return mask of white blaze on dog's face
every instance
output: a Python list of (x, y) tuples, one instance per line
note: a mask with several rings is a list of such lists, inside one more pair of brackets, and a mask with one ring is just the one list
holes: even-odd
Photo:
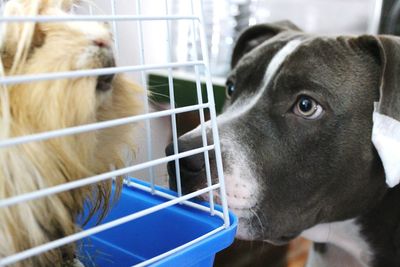
[[(262, 82), (257, 90), (241, 97), (239, 100), (231, 104), (229, 102), (221, 115), (217, 117), (217, 122), (220, 129), (220, 141), (223, 152), (224, 164), (224, 174), (226, 182), (226, 188), (228, 207), (240, 217), (238, 228), (237, 237), (243, 239), (252, 239), (258, 235), (256, 231), (263, 231), (264, 226), (257, 212), (259, 208), (262, 191), (263, 182), (257, 179), (257, 175), (254, 171), (257, 167), (255, 161), (249, 161), (253, 152), (248, 146), (238, 138), (238, 133), (233, 131), (229, 125), (236, 122), (244, 115), (253, 109), (261, 101), (267, 87), (284, 61), (301, 43), (301, 39), (295, 39), (290, 41), (278, 51), (269, 64), (265, 68), (264, 75)], [(182, 135), (181, 140), (189, 139), (201, 134), (199, 127), (183, 136)], [(206, 127), (210, 130), (210, 126), (207, 122)]]
[[(221, 134), (221, 142), (225, 155), (225, 162), (230, 162), (226, 165), (225, 176), (227, 181), (226, 186), (228, 205), (242, 220), (239, 221), (237, 236), (242, 239), (253, 239), (252, 227), (253, 223), (251, 219), (255, 216), (255, 212), (260, 198), (259, 194), (262, 194), (261, 186), (258, 182), (252, 170), (254, 169), (253, 163), (248, 161), (252, 152), (238, 140), (234, 140), (235, 134), (231, 132), (230, 138), (226, 138), (225, 134)], [(218, 124), (222, 129), (224, 124), (230, 124), (254, 108), (261, 99), (264, 94), (267, 87), (286, 58), (301, 44), (301, 40), (296, 39), (289, 42), (276, 53), (267, 67), (261, 84), (257, 91), (248, 95), (244, 95), (241, 99), (228, 106), (218, 118)], [(263, 228), (262, 222), (258, 220), (259, 225), (255, 227)]]

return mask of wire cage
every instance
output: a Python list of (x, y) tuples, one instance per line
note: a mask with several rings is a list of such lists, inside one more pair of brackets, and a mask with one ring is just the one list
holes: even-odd
[[(89, 177), (0, 199), (0, 209), (5, 209), (25, 202), (43, 198), (101, 182), (113, 180), (116, 176), (125, 176), (121, 198), (102, 222), (98, 225), (95, 219), (89, 222), (84, 229), (73, 234), (17, 253), (0, 258), (0, 266), (7, 266), (73, 242), (78, 242), (78, 254), (86, 266), (145, 266), (153, 264), (157, 266), (205, 266), (204, 263), (212, 264), (213, 254), (226, 247), (232, 242), (236, 227), (236, 219), (228, 210), (226, 199), (212, 82), (209, 68), (208, 55), (201, 0), (184, 1), (187, 8), (185, 12), (175, 12), (173, 7), (183, 2), (176, 0), (127, 1), (105, 0), (85, 1), (78, 7), (74, 7), (74, 16), (1, 16), (0, 25), (10, 23), (38, 22), (103, 21), (109, 23), (114, 39), (114, 50), (117, 66), (111, 67), (29, 75), (0, 76), (1, 90), (10, 85), (48, 80), (68, 79), (87, 76), (95, 76), (125, 73), (131, 77), (150, 93), (149, 73), (163, 71), (168, 82), (168, 108), (161, 110), (152, 110), (147, 94), (143, 100), (145, 110), (143, 114), (26, 135), (0, 139), (0, 150), (29, 143), (41, 142), (55, 138), (75, 135), (139, 122), (143, 124), (143, 137), (139, 143), (138, 157), (123, 168), (115, 169)], [(180, 159), (200, 153), (204, 154), (207, 177), (207, 186), (189, 194), (182, 194), (179, 165)], [(202, 135), (202, 146), (179, 154), (177, 122), (177, 115), (193, 111), (198, 113)], [(175, 102), (174, 77), (177, 69), (189, 70), (192, 74), (197, 104), (180, 105)], [(190, 43), (184, 59), (176, 57), (176, 32), (184, 29), (190, 37)], [(176, 161), (177, 193), (167, 190), (165, 181), (166, 164), (171, 161)], [(164, 157), (164, 148), (154, 142), (170, 130), (175, 154)], [(205, 113), (209, 114), (213, 143), (207, 143), (205, 119)], [(217, 168), (216, 177), (212, 177), (209, 160), (209, 153), (215, 153)], [(161, 133), (154, 130), (155, 124), (161, 118), (171, 124), (170, 129), (161, 129)], [(208, 194), (210, 200), (207, 204), (188, 201), (203, 194)], [(194, 228), (203, 229), (190, 236), (186, 236), (180, 240), (178, 236)], [(215, 204), (214, 195), (217, 190), (221, 206)], [(1, 7), (13, 0), (1, 0)], [(161, 245), (160, 249), (152, 251), (156, 243)], [(132, 246), (142, 251), (129, 251)], [(161, 230), (166, 228), (167, 236), (163, 235)], [(209, 243), (212, 238), (216, 238), (216, 243)], [(133, 226), (129, 223), (141, 221)], [(214, 178), (218, 178), (216, 183), (212, 182)]]

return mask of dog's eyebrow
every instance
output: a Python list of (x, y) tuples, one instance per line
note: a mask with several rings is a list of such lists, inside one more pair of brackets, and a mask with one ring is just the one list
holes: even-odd
[(292, 53), (299, 47), (303, 40), (299, 39), (295, 39), (290, 41), (274, 55), (272, 59), (267, 67), (263, 80), (262, 84), (257, 93), (245, 99), (239, 103), (235, 102), (233, 105), (229, 106), (227, 110), (219, 116), (219, 121), (226, 121), (231, 119), (235, 117), (238, 117), (250, 110), (254, 106), (256, 105), (261, 98), (268, 84), (275, 75), (278, 70), (288, 56)]
[(272, 59), (270, 63), (267, 67), (267, 68), (260, 90), (264, 89), (275, 75), (279, 68), (283, 63), (286, 58), (292, 53), (293, 53), (296, 48), (302, 43), (302, 40), (298, 39), (296, 39), (289, 42), (280, 50), (277, 53)]

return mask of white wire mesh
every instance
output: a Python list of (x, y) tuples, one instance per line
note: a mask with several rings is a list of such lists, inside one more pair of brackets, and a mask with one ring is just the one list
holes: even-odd
[[(223, 218), (223, 224), (219, 227), (204, 235), (172, 250), (142, 263), (136, 266), (144, 266), (156, 261), (220, 231), (230, 225), (226, 200), (215, 108), (204, 29), (202, 25), (203, 19), (201, 0), (191, 0), (191, 8), (187, 14), (170, 14), (170, 4), (173, 0), (166, 0), (162, 2), (155, 0), (145, 2), (155, 2), (153, 6), (163, 3), (161, 11), (154, 14), (148, 14), (143, 11), (143, 2), (139, 0), (129, 2), (136, 13), (128, 14), (120, 14), (121, 8), (116, 0), (109, 0), (109, 14), (97, 14), (98, 7), (89, 6), (87, 14), (72, 17), (52, 16), (28, 17), (0, 17), (0, 24), (31, 21), (35, 22), (74, 21), (106, 21), (111, 23), (114, 36), (115, 54), (119, 62), (126, 61), (117, 67), (54, 73), (44, 73), (36, 75), (25, 75), (6, 77), (0, 77), (0, 85), (6, 85), (56, 79), (123, 73), (129, 73), (140, 81), (145, 90), (149, 90), (147, 78), (148, 72), (154, 70), (166, 70), (168, 79), (170, 102), (170, 108), (162, 111), (151, 111), (148, 98), (144, 99), (145, 107), (145, 114), (96, 123), (61, 129), (46, 132), (0, 140), (0, 149), (4, 149), (29, 142), (38, 142), (53, 138), (81, 133), (144, 121), (146, 134), (144, 144), (146, 157), (141, 161), (129, 166), (75, 181), (18, 195), (5, 199), (0, 199), (0, 209), (21, 203), (111, 179), (117, 176), (135, 173), (140, 170), (147, 170), (146, 177), (138, 177), (151, 182), (150, 190), (146, 187), (127, 181), (125, 185), (142, 189), (167, 199), (164, 203), (132, 214), (118, 219), (16, 254), (0, 259), (0, 266), (5, 266), (92, 235), (110, 228), (127, 222), (179, 203), (187, 205)], [(182, 195), (179, 166), (179, 159), (193, 155), (203, 152), (206, 166), (207, 187), (190, 194)], [(202, 147), (179, 153), (176, 115), (190, 111), (198, 111), (201, 123)], [(176, 107), (174, 96), (174, 70), (181, 67), (190, 68), (195, 74), (195, 80), (198, 104), (182, 107)], [(185, 21), (191, 30), (194, 57), (183, 62), (173, 61), (173, 54), (171, 25), (172, 21)], [(152, 130), (152, 120), (170, 116), (171, 124), (172, 140), (174, 144), (174, 155), (166, 157), (155, 157), (156, 149), (164, 151), (164, 147), (158, 148), (153, 147), (154, 134)], [(158, 166), (165, 170), (165, 164), (170, 161), (175, 161), (178, 191), (178, 197), (174, 197), (155, 189), (158, 178), (154, 168)], [(148, 59), (152, 52), (147, 49), (148, 45), (149, 25), (144, 29), (146, 23), (158, 23), (156, 27), (163, 25), (165, 42), (157, 44), (163, 47), (165, 53), (156, 60)], [(122, 27), (121, 23), (130, 23), (135, 26), (136, 36), (137, 59), (127, 60), (123, 48), (124, 43)], [(210, 112), (212, 134), (214, 143), (208, 145), (206, 135), (204, 109)], [(210, 204), (209, 208), (187, 201), (187, 200), (205, 193), (209, 194)], [(209, 153), (215, 153), (218, 183), (212, 183), (209, 159)], [(219, 194), (223, 208), (223, 212), (215, 211), (213, 190), (220, 190)], [(201, 81), (205, 76), (208, 102), (204, 103), (201, 91)], [(0, 1), (0, 7), (7, 1)], [(196, 43), (200, 43), (201, 47), (197, 47)], [(159, 27), (153, 34), (160, 31)], [(196, 58), (201, 53), (202, 58)], [(129, 34), (134, 37), (133, 31)]]

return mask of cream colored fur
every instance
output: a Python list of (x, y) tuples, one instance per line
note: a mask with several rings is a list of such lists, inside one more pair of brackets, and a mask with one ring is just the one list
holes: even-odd
[[(3, 139), (135, 115), (142, 112), (139, 96), (144, 92), (122, 75), (116, 75), (111, 83), (112, 89), (105, 91), (96, 90), (98, 77), (88, 77), (36, 82), (4, 86), (0, 87), (0, 139)], [(108, 171), (112, 165), (117, 168), (124, 166), (121, 153), (125, 148), (134, 148), (134, 126), (128, 125), (36, 142), (31, 142), (7, 148), (0, 148), (0, 200), (25, 193), (57, 185)], [(108, 44), (113, 43), (109, 29), (104, 23), (94, 22), (53, 22), (51, 23), (13, 23), (3, 24), (1, 39), (1, 49), (2, 75), (6, 76), (101, 68), (113, 66), (114, 60), (112, 50), (96, 45), (94, 41), (100, 40)], [(82, 212), (85, 200), (90, 200), (91, 212), (101, 210), (104, 215), (111, 201), (111, 181), (102, 183), (23, 203), (0, 209), (0, 257), (4, 257), (74, 233), (79, 229), (75, 223), (77, 215)], [(74, 1), (70, 0), (11, 0), (6, 3), (5, 15), (66, 15)], [(73, 261), (75, 246), (71, 244), (19, 262), (13, 266), (64, 266)], [(117, 188), (121, 188), (121, 183), (118, 179)]]

